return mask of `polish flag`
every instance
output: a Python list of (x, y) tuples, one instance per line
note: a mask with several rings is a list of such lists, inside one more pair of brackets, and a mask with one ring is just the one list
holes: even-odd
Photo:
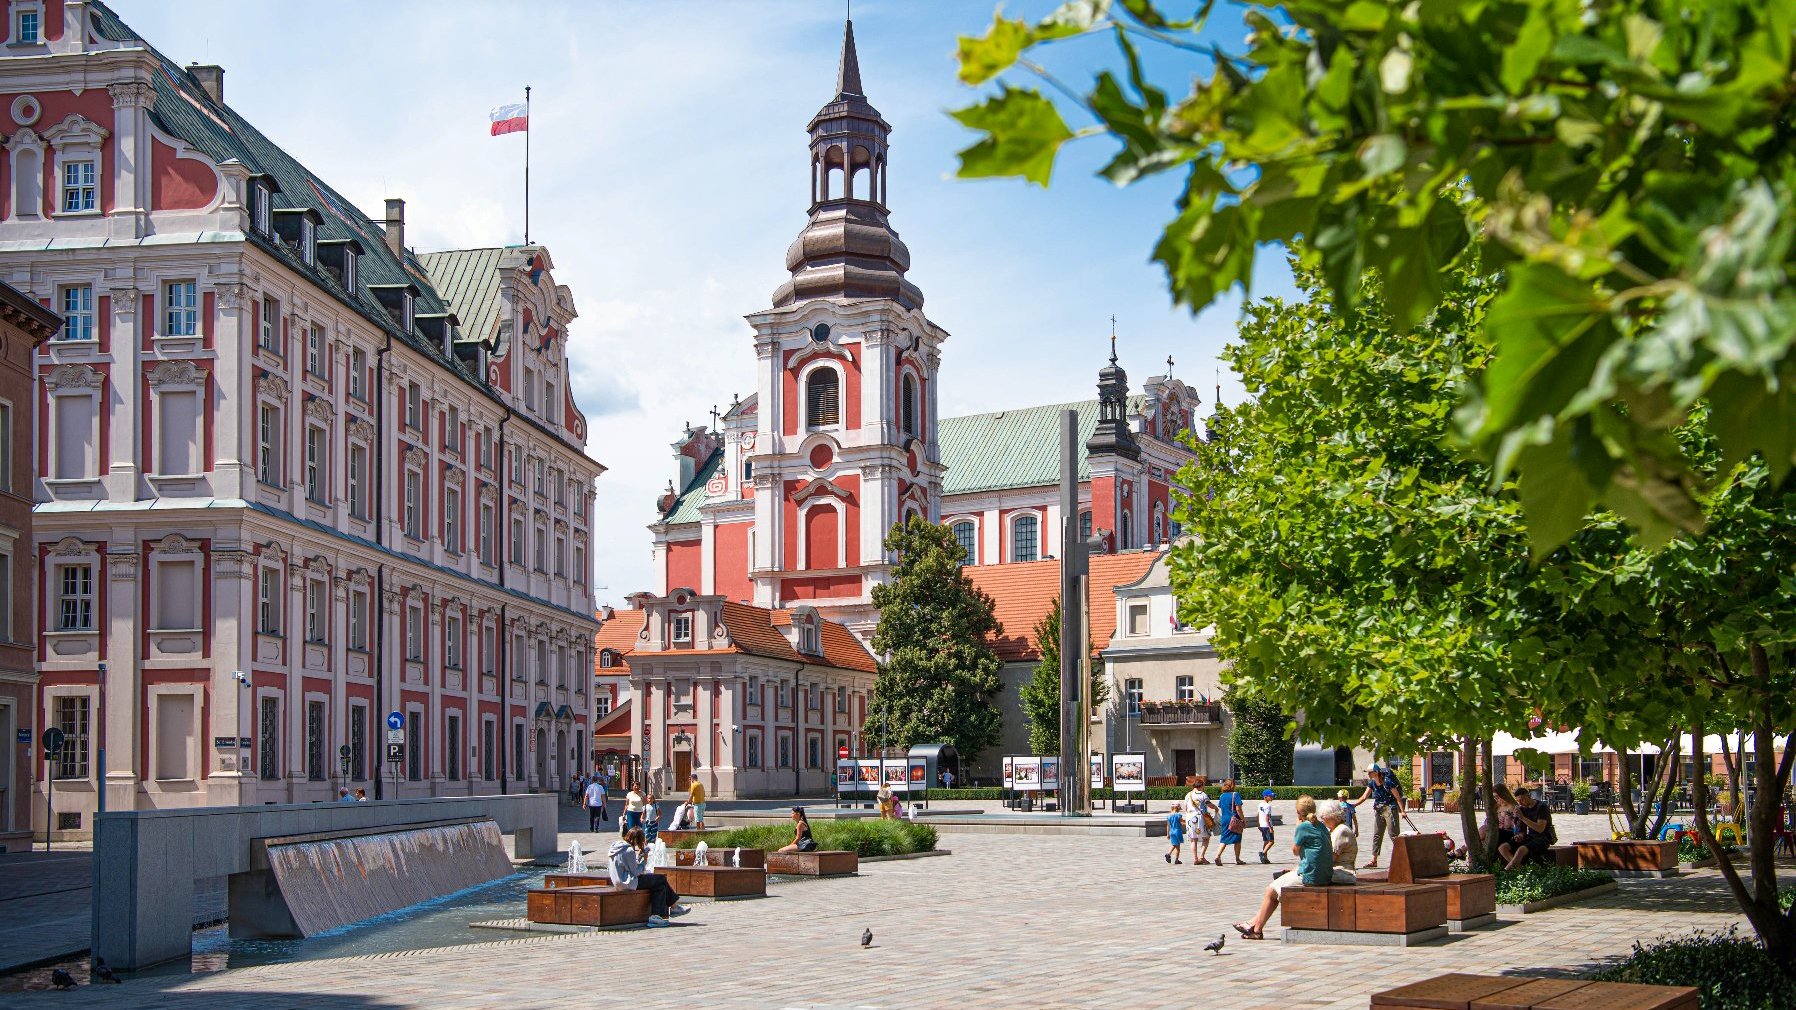
[(517, 103), (497, 107), (490, 112), (490, 136), (496, 136), (528, 130), (529, 121), (527, 104)]

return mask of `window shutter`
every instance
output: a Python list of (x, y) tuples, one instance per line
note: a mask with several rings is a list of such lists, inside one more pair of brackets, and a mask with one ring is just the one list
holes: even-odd
[(807, 381), (807, 422), (810, 427), (834, 426), (840, 423), (838, 377), (833, 369), (821, 368), (812, 373)]

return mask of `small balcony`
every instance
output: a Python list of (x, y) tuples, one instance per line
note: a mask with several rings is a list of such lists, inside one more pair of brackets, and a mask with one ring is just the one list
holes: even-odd
[(1222, 705), (1218, 702), (1180, 701), (1142, 701), (1140, 705), (1140, 724), (1145, 727), (1199, 727), (1220, 726), (1222, 722)]

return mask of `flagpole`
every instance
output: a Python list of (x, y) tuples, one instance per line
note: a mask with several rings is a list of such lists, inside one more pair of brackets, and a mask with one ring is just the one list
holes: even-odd
[(529, 119), (531, 96), (531, 87), (527, 85), (525, 89), (526, 101), (525, 151), (524, 182), (524, 244), (529, 245), (529, 178), (530, 156), (530, 126)]

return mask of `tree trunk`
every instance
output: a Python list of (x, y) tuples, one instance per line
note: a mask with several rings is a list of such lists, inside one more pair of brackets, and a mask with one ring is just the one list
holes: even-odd
[(1650, 827), (1644, 832), (1634, 828), (1634, 836), (1638, 838), (1651, 839), (1657, 838), (1663, 830), (1668, 817), (1677, 779), (1677, 770), (1681, 756), (1681, 728), (1674, 727), (1665, 747), (1661, 749), (1661, 758), (1653, 789), (1644, 793), (1657, 799), (1652, 805)]
[(1633, 785), (1632, 772), (1629, 759), (1629, 752), (1623, 750), (1617, 753), (1620, 762), (1619, 779), (1619, 789), (1622, 808), (1629, 835), (1635, 838), (1639, 837), (1640, 827), (1637, 809), (1632, 797)]
[(1498, 844), (1493, 749), (1493, 738), (1487, 735), (1479, 742), (1485, 773), (1483, 777), (1482, 790), (1485, 813), (1483, 843), (1475, 849), (1468, 843), (1468, 849), (1478, 852), (1481, 858), (1478, 867), (1487, 871), (1496, 865), (1496, 851)]
[(1476, 738), (1468, 734), (1463, 741), (1461, 749), (1461, 772), (1459, 782), (1459, 810), (1463, 838), (1468, 857), (1481, 847), (1474, 844), (1478, 837), (1476, 823), (1474, 798), (1478, 785), (1479, 777), (1477, 769), (1477, 745)]
[[(1775, 823), (1775, 806), (1788, 780), (1792, 750), (1788, 750), (1774, 772), (1766, 761), (1759, 770), (1762, 791), (1755, 806), (1770, 805), (1773, 811), (1762, 816), (1755, 808), (1753, 829), (1747, 840), (1749, 864), (1754, 875), (1751, 891), (1711, 830), (1707, 816), (1707, 782), (1699, 773), (1692, 785), (1697, 834), (1717, 860), (1717, 866), (1769, 956), (1787, 974), (1796, 974), (1796, 910), (1784, 914), (1778, 906), (1771, 826)], [(1765, 731), (1760, 753), (1767, 759), (1772, 757), (1770, 729), (1772, 725), (1768, 712), (1755, 723)], [(1702, 722), (1698, 721), (1693, 730), (1694, 744), (1693, 755), (1700, 770), (1704, 758)], [(1755, 667), (1762, 655), (1755, 648)]]

